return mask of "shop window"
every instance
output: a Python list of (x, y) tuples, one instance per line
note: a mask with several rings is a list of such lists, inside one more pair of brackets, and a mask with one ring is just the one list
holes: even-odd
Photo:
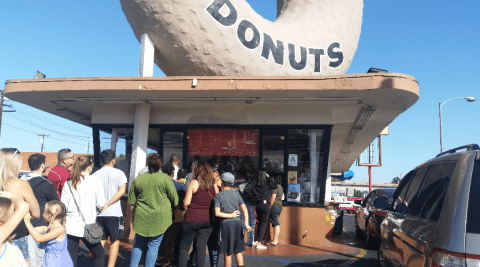
[(321, 145), (324, 131), (316, 129), (288, 129), (288, 148), (287, 171), (288, 187), (287, 200), (291, 202), (314, 203), (324, 202), (319, 199), (321, 187), (321, 177), (323, 169), (323, 157), (321, 157)]
[(163, 135), (163, 159), (164, 163), (169, 161), (171, 156), (175, 154), (179, 156), (180, 160), (179, 167), (183, 169), (185, 165), (182, 161), (183, 157), (183, 135), (184, 135), (183, 131), (172, 131), (170, 132), (164, 132)]
[(221, 172), (232, 172), (235, 176), (235, 186), (255, 177), (258, 172), (259, 163), (258, 162), (258, 155), (259, 129), (189, 129), (187, 137), (188, 142), (187, 167), (189, 171), (194, 160), (202, 161), (206, 161), (212, 164), (218, 164)]

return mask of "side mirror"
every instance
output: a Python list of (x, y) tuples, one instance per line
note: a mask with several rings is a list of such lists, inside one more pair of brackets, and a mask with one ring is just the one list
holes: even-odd
[(355, 199), (354, 204), (361, 205), (362, 204), (362, 200), (356, 200)]
[(385, 197), (379, 197), (374, 199), (374, 207), (376, 208), (383, 209), (387, 209), (388, 205), (388, 199)]

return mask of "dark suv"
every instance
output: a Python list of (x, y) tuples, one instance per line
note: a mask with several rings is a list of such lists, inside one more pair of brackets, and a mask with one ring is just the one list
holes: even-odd
[(367, 196), (363, 201), (357, 200), (356, 199), (355, 204), (359, 204), (360, 206), (355, 214), (355, 223), (356, 237), (360, 239), (366, 239), (367, 246), (370, 248), (377, 248), (380, 235), (380, 226), (386, 214), (386, 209), (374, 208), (374, 200), (379, 197), (388, 198), (388, 204), (391, 206), (395, 189), (373, 189)]
[[(469, 145), (452, 149), (438, 155), (433, 159), (423, 163), (410, 172), (403, 178), (394, 194), (393, 204), (381, 225), (381, 242), (378, 254), (379, 266), (480, 266), (480, 147), (476, 145)], [(381, 205), (375, 201), (375, 206)]]

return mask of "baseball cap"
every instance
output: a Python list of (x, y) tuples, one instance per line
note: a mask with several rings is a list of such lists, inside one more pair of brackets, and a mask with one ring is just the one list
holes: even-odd
[(223, 181), (229, 183), (234, 183), (235, 178), (233, 174), (229, 172), (226, 172), (222, 174), (220, 178)]

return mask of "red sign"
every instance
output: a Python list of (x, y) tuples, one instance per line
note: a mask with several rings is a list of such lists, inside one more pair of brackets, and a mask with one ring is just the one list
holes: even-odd
[(193, 155), (212, 156), (216, 155), (220, 156), (224, 155), (231, 156), (258, 156), (258, 130), (254, 129), (191, 129), (188, 136), (189, 142), (189, 155)]

